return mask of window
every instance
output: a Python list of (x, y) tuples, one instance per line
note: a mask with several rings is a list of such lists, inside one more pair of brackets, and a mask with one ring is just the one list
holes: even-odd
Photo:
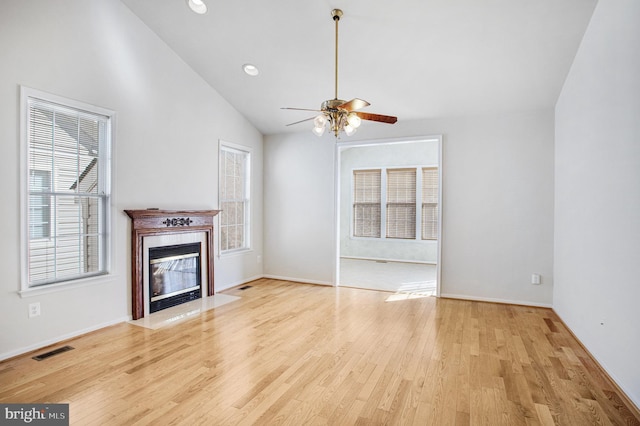
[(426, 167), (422, 169), (422, 208), (421, 227), (423, 240), (434, 240), (438, 239), (438, 210), (439, 184), (438, 169), (434, 167)]
[(381, 171), (379, 170), (358, 170), (354, 171), (353, 190), (353, 200), (354, 236), (361, 237), (380, 237), (381, 211)]
[(416, 168), (412, 169), (387, 169), (386, 235), (387, 238), (415, 239), (416, 233)]
[(439, 179), (437, 167), (412, 167), (408, 168), (384, 168), (353, 171), (353, 223), (352, 236), (359, 237), (416, 240), (436, 240), (438, 236), (438, 217)]
[(22, 90), (24, 135), (22, 139), (26, 171), (23, 210), (23, 217), (26, 224), (24, 234), (26, 251), (23, 289), (64, 282), (107, 273), (110, 197), (110, 169), (111, 125), (112, 112), (81, 103), (23, 88)]
[(237, 146), (221, 142), (220, 149), (220, 206), (221, 210), (220, 217), (220, 245), (222, 253), (249, 248), (249, 190), (250, 152)]
[(29, 201), (29, 236), (30, 240), (49, 238), (51, 235), (51, 196), (49, 195), (51, 191), (51, 171), (32, 169), (29, 172), (29, 186), (30, 190)]

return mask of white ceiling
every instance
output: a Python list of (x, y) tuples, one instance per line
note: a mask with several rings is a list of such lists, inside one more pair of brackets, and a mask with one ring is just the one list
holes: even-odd
[[(187, 0), (121, 0), (187, 63), (265, 135), (304, 130), (308, 123), (285, 127), (289, 123), (311, 117), (313, 113), (279, 109), (283, 107), (319, 108), (322, 101), (334, 98), (334, 25), (330, 12), (337, 7), (345, 11), (339, 27), (339, 98), (346, 100), (359, 97), (372, 103), (364, 111), (397, 116), (400, 121), (434, 117), (472, 115), (553, 107), (598, 0), (399, 0), (392, 2), (380, 0), (203, 0), (210, 10), (204, 15), (195, 15), (187, 6)], [(259, 77), (249, 77), (241, 71), (243, 63), (253, 63), (260, 69)], [(388, 124), (370, 123), (376, 127)]]

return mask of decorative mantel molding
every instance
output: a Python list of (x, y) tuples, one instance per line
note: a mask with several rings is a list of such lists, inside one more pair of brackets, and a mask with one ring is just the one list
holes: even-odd
[(213, 219), (221, 210), (171, 210), (147, 209), (145, 210), (124, 210), (132, 220), (131, 248), (132, 274), (132, 316), (134, 320), (144, 317), (143, 274), (143, 238), (156, 235), (175, 234), (198, 232), (204, 232), (206, 236), (207, 254), (206, 262), (208, 274), (207, 281), (207, 296), (214, 295), (213, 246)]

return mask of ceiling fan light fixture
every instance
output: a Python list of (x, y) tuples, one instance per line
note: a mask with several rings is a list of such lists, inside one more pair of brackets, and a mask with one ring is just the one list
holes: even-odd
[(207, 11), (207, 7), (205, 3), (201, 0), (189, 0), (187, 1), (188, 5), (192, 11), (198, 14), (205, 14)]
[(312, 131), (316, 136), (320, 137), (324, 134), (326, 127), (314, 127), (313, 129), (312, 127)]
[(320, 114), (314, 118), (314, 127), (318, 128), (322, 127), (323, 128), (326, 126), (327, 120), (326, 116), (324, 114)]
[(326, 129), (327, 119), (327, 118), (324, 114), (320, 114), (314, 118), (313, 123), (314, 121), (314, 126), (312, 130), (312, 131), (315, 135), (319, 137), (323, 135)]
[(342, 131), (348, 136), (352, 135), (360, 125), (362, 120), (374, 121), (392, 124), (397, 121), (397, 117), (370, 113), (354, 112), (370, 105), (367, 101), (357, 98), (352, 99), (348, 101), (341, 100), (338, 96), (338, 24), (344, 13), (339, 9), (333, 9), (331, 14), (335, 25), (335, 73), (334, 98), (322, 102), (321, 106), (319, 110), (304, 108), (281, 108), (285, 109), (311, 111), (318, 111), (322, 113), (315, 117), (305, 119), (287, 125), (287, 126), (313, 120), (314, 124), (313, 133), (319, 136), (323, 135), (327, 127), (335, 136), (337, 140)]
[(349, 125), (355, 129), (357, 129), (361, 124), (361, 118), (355, 113), (350, 113), (347, 117), (348, 126)]
[(343, 129), (347, 136), (350, 136), (356, 132), (357, 128), (352, 126), (351, 124), (346, 124)]

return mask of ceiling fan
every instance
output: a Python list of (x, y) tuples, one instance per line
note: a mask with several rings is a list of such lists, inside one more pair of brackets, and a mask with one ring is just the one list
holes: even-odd
[(319, 115), (289, 124), (287, 126), (293, 125), (312, 120), (314, 121), (314, 125), (313, 132), (318, 136), (323, 136), (327, 125), (337, 138), (342, 130), (349, 136), (354, 133), (359, 126), (362, 120), (366, 120), (392, 124), (397, 121), (397, 117), (377, 114), (359, 111), (361, 109), (370, 105), (367, 101), (357, 98), (347, 101), (342, 100), (338, 98), (338, 23), (343, 14), (342, 10), (338, 9), (333, 9), (331, 13), (333, 19), (335, 23), (335, 94), (334, 99), (327, 100), (322, 103), (320, 109), (290, 108), (280, 108), (282, 109), (320, 112)]

